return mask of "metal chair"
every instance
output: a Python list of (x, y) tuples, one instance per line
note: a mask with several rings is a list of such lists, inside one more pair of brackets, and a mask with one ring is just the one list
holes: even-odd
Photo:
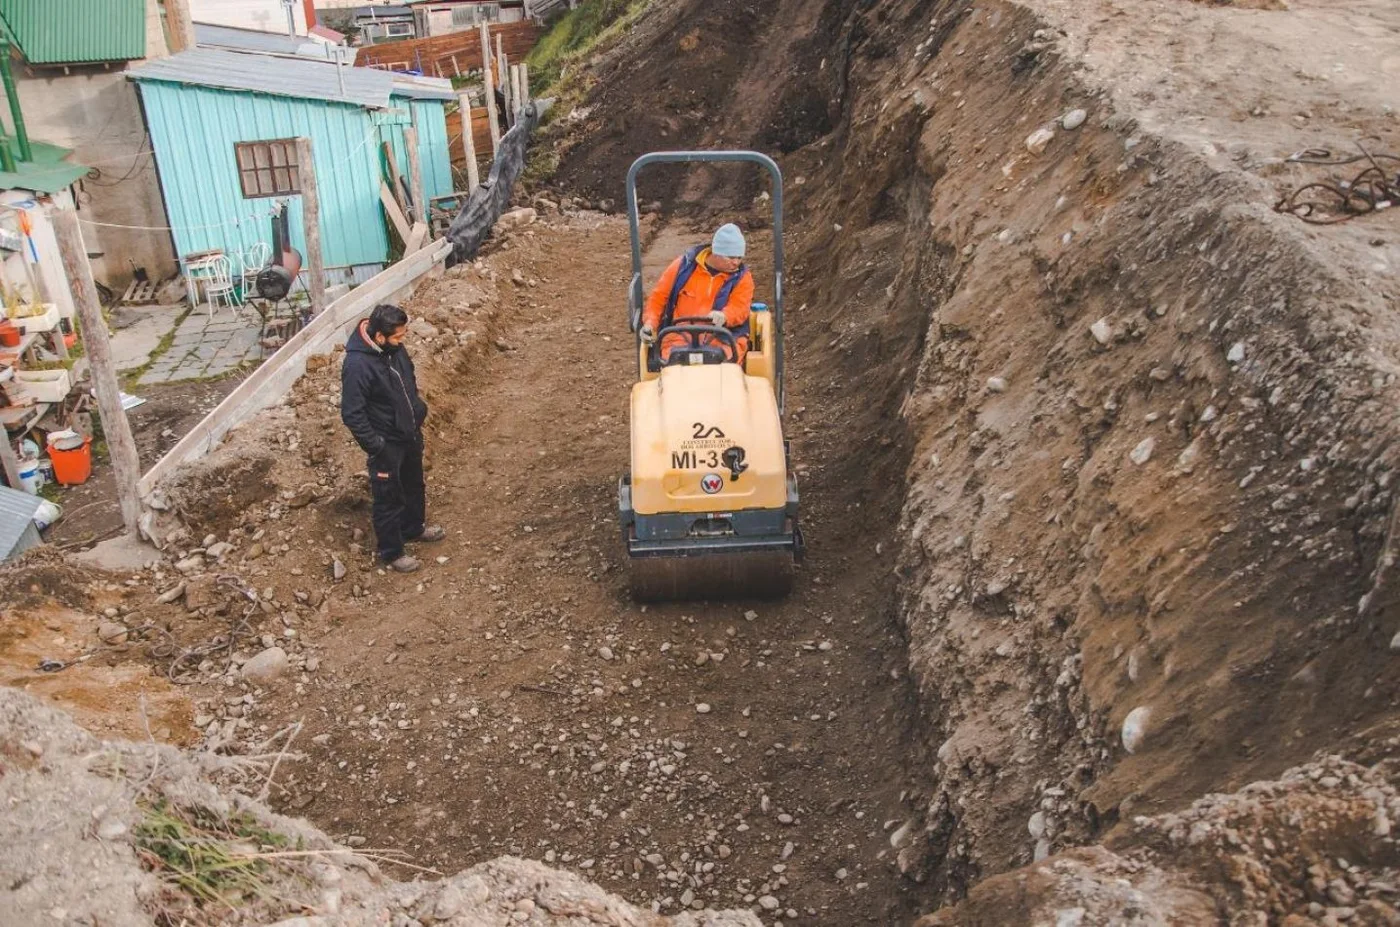
[(222, 299), (224, 306), (236, 315), (238, 298), (232, 278), (231, 262), (227, 256), (220, 255), (209, 260), (202, 268), (205, 272), (205, 292), (209, 306), (209, 317), (212, 319), (219, 300)]
[(246, 302), (250, 298), (249, 293), (256, 294), (256, 279), (258, 275), (269, 263), (272, 251), (271, 245), (266, 242), (258, 241), (245, 251), (241, 259), (241, 266), (239, 290), (242, 300)]

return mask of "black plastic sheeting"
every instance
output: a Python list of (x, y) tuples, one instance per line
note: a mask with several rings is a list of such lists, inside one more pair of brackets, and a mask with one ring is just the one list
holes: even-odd
[(470, 196), (448, 229), (447, 237), (454, 247), (446, 262), (448, 267), (474, 259), (498, 218), (507, 210), (515, 184), (524, 170), (529, 139), (552, 102), (549, 98), (528, 103), (514, 126), (502, 139), (488, 176)]

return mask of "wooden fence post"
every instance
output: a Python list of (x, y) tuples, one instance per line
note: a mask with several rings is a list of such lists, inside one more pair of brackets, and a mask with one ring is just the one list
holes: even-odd
[(404, 140), (408, 158), (411, 206), (411, 222), (429, 222), (429, 212), (423, 180), (420, 152), (418, 146), (418, 133), (414, 126), (404, 126)]
[(100, 419), (110, 455), (124, 527), (132, 538), (139, 537), (141, 509), (138, 485), (141, 475), (139, 457), (127, 417), (121, 403), (119, 382), (117, 378), (106, 327), (76, 213), (72, 208), (56, 208), (51, 213), (62, 263), (72, 292), (96, 394)]
[(486, 22), (479, 23), (479, 41), (481, 48), (481, 58), (483, 71), (489, 73), (492, 65), (492, 56), (489, 33), (489, 28)]
[(500, 126), (497, 120), (497, 105), (495, 97), (492, 69), (488, 67), (483, 70), (485, 105), (487, 110), (492, 148), (492, 155), (494, 159), (499, 150), (501, 138)]
[(458, 97), (463, 136), (463, 145), (465, 154), (469, 194), (474, 191), (480, 183), (479, 172), (475, 151), (471, 101), (470, 95), (466, 93), (460, 93)]
[(531, 100), (529, 84), (529, 73), (528, 64), (523, 63), (519, 65), (520, 73), (520, 80), (522, 100), (521, 107), (522, 109), (529, 104)]
[(319, 221), (319, 200), (311, 139), (307, 137), (297, 137), (296, 142), (298, 165), (299, 188), (302, 198), (304, 235), (306, 244), (312, 313), (318, 316), (326, 307), (326, 284)]
[(496, 39), (496, 56), (498, 84), (505, 99), (505, 113), (507, 120), (507, 127), (513, 127), (514, 104), (510, 79), (509, 61), (503, 46), (503, 36), (497, 32)]

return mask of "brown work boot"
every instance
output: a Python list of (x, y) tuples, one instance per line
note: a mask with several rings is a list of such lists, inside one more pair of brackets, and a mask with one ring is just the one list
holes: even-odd
[(405, 554), (387, 564), (389, 568), (397, 572), (404, 573), (411, 573), (420, 569), (421, 565), (421, 561), (411, 556)]
[(446, 538), (446, 531), (440, 526), (433, 525), (426, 526), (420, 534), (407, 540), (411, 542), (437, 542)]

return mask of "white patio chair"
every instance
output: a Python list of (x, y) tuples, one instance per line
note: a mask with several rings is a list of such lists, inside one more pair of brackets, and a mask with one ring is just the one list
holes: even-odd
[(242, 257), (242, 263), (239, 288), (242, 300), (248, 301), (250, 292), (256, 295), (256, 277), (269, 263), (271, 256), (271, 245), (266, 242), (258, 241), (245, 251)]
[(209, 315), (212, 319), (219, 302), (236, 315), (237, 294), (232, 279), (231, 262), (227, 256), (222, 255), (209, 259), (201, 268), (201, 275), (205, 284), (205, 292), (209, 307)]

